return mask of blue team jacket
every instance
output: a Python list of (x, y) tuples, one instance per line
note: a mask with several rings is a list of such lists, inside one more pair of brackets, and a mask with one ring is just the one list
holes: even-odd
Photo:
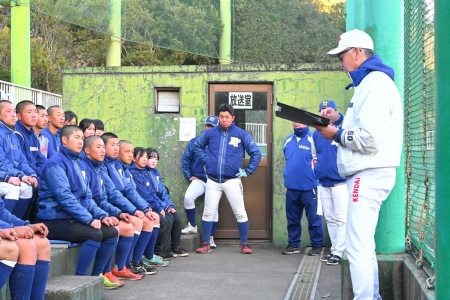
[(187, 180), (193, 176), (194, 176), (206, 182), (206, 174), (204, 160), (205, 162), (206, 151), (203, 151), (202, 155), (200, 156), (193, 151), (193, 146), (197, 138), (196, 136), (195, 138), (191, 139), (185, 149), (183, 153), (182, 160), (181, 165), (182, 163), (182, 168), (184, 175)]
[(309, 133), (298, 141), (294, 134), (289, 135), (285, 140), (283, 145), (283, 149), (285, 160), (285, 168), (283, 173), (284, 179), (284, 184), (287, 189), (306, 191), (311, 190), (317, 187), (318, 183), (313, 170), (312, 160), (313, 161), (311, 148), (312, 138)]
[(37, 173), (30, 167), (21, 149), (20, 143), (14, 127), (10, 127), (0, 121), (0, 180), (6, 182), (9, 180), (9, 177), (21, 177), (25, 175), (29, 176), (33, 176), (37, 177)]
[(165, 204), (160, 199), (156, 193), (151, 182), (150, 174), (145, 168), (139, 169), (134, 163), (130, 165), (129, 170), (132, 176), (133, 181), (139, 194), (149, 203), (153, 211), (157, 212), (161, 212), (165, 208)]
[(132, 181), (131, 176), (127, 170), (127, 166), (124, 165), (117, 159), (106, 156), (104, 163), (106, 167), (108, 174), (115, 186), (117, 190), (121, 192), (123, 196), (129, 200), (136, 208), (146, 213), (149, 209), (150, 206), (147, 201), (142, 198), (136, 190)]
[(60, 146), (60, 151), (47, 161), (42, 170), (40, 178), (41, 179), (38, 192), (38, 218), (42, 220), (50, 220), (70, 218), (75, 220), (83, 224), (89, 225), (96, 219), (101, 220), (109, 214), (98, 207), (92, 197), (91, 191), (89, 187), (89, 178), (87, 174), (88, 167), (84, 162), (79, 159), (79, 154), (75, 153), (64, 146)]
[(104, 162), (95, 161), (91, 159), (84, 155), (81, 159), (85, 162), (88, 167), (87, 174), (90, 180), (89, 182), (89, 186), (91, 190), (92, 196), (97, 205), (111, 216), (119, 217), (122, 212), (121, 210), (113, 205), (109, 202), (103, 180), (101, 174), (101, 168)]
[(16, 133), (18, 137), (22, 151), (26, 158), (29, 165), (34, 171), (38, 175), (40, 170), (48, 159), (40, 152), (40, 143), (37, 136), (32, 129), (27, 128), (18, 120), (15, 125)]
[(4, 206), (4, 202), (0, 197), (0, 229), (12, 228), (15, 226), (24, 226), (30, 224), (30, 222), (28, 221), (24, 221), (11, 214)]
[(161, 202), (163, 203), (164, 209), (171, 208), (175, 208), (175, 206), (172, 201), (169, 195), (163, 182), (163, 179), (157, 169), (153, 168), (146, 167), (147, 172), (149, 173), (150, 177), (151, 184)]
[[(250, 160), (246, 170), (250, 174), (254, 173), (261, 159), (261, 152), (249, 133), (238, 127), (234, 123), (225, 130), (218, 126), (205, 131), (195, 140), (193, 147), (193, 151), (200, 157), (204, 156), (203, 163), (206, 163), (206, 174), (213, 180), (217, 182), (222, 183), (229, 179), (234, 179), (242, 166), (242, 161), (244, 157), (244, 150), (249, 154)], [(208, 145), (208, 151), (205, 157), (202, 153)]]
[(312, 135), (314, 143), (316, 150), (317, 161), (314, 170), (316, 177), (319, 181), (320, 184), (324, 187), (331, 187), (335, 185), (347, 181), (339, 175), (337, 167), (337, 144), (330, 140), (325, 139), (318, 131), (314, 131)]
[(60, 131), (59, 129), (55, 135), (51, 132), (50, 132), (48, 128), (44, 128), (41, 132), (41, 135), (47, 137), (49, 141), (48, 146), (47, 158), (50, 158), (58, 152), (61, 146)]

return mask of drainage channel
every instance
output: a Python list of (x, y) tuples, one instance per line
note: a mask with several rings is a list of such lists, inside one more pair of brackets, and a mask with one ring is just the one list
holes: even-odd
[[(293, 279), (284, 299), (285, 300), (314, 300), (315, 296), (322, 263), (320, 262), (321, 255), (315, 256), (309, 256), (305, 254), (302, 259)], [(311, 248), (307, 248), (305, 252), (306, 254)]]

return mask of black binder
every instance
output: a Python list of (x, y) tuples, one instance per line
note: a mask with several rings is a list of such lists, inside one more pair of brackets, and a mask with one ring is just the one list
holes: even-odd
[(285, 119), (295, 122), (310, 126), (328, 126), (330, 123), (330, 119), (321, 116), (307, 111), (303, 109), (301, 109), (278, 102), (277, 103), (278, 107), (275, 113), (276, 116)]

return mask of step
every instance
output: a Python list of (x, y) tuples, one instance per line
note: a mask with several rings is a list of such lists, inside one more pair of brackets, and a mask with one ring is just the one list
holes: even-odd
[(74, 275), (80, 249), (80, 247), (74, 247), (72, 248), (52, 248), (51, 255), (51, 263), (50, 267), (49, 278), (54, 276), (67, 275)]
[(47, 283), (45, 299), (48, 300), (73, 300), (77, 299), (90, 300), (101, 300), (104, 296), (104, 281), (102, 277), (96, 276), (85, 276), (65, 275), (49, 278)]
[(180, 247), (184, 249), (185, 251), (190, 252), (195, 252), (195, 251), (201, 244), (201, 236), (198, 232), (197, 234), (182, 234), (181, 237), (181, 242)]

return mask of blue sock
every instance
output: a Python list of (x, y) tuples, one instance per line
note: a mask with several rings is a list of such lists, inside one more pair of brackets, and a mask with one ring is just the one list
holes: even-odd
[(186, 214), (188, 222), (194, 227), (196, 226), (196, 208), (192, 208), (194, 209), (185, 209)]
[(238, 222), (238, 226), (241, 243), (242, 244), (243, 244), (247, 243), (248, 237), (249, 225), (248, 221), (244, 222)]
[(13, 213), (13, 211), (18, 201), (19, 200), (11, 199), (3, 199), (4, 205), (4, 207), (11, 213)]
[[(126, 261), (126, 265), (130, 264), (132, 260), (132, 258), (137, 241), (140, 235), (135, 233), (134, 234), (132, 245), (128, 254)], [(120, 268), (119, 270), (121, 270)]]
[(90, 266), (95, 257), (98, 250), (101, 245), (101, 244), (95, 241), (91, 240), (86, 240), (81, 246), (78, 258), (75, 275), (87, 275)]
[(25, 219), (24, 219), (25, 215), (28, 210), (28, 209), (32, 202), (31, 199), (25, 199), (19, 198), (19, 199), (13, 210), (12, 214), (16, 216), (18, 218), (24, 220), (26, 220), (29, 218)]
[[(110, 272), (111, 272), (114, 255), (114, 251), (108, 260), (104, 268), (103, 273), (104, 274)], [(115, 246), (116, 250), (117, 248), (117, 243)]]
[(38, 260), (37, 261), (35, 267), (35, 271), (34, 275), (32, 288), (31, 293), (31, 300), (36, 299), (36, 300), (40, 299), (44, 299), (45, 295), (45, 290), (47, 282), (47, 280), (50, 268), (50, 261)]
[(148, 259), (152, 259), (154, 254), (154, 250), (159, 232), (160, 228), (158, 227), (154, 227), (149, 241), (146, 247), (144, 252), (144, 256)]
[(13, 267), (7, 265), (1, 262), (0, 263), (0, 289), (2, 288), (4, 284), (8, 281), (10, 275), (13, 270)]
[(102, 241), (100, 246), (96, 254), (94, 263), (91, 275), (93, 276), (97, 276), (101, 273), (103, 272), (107, 263), (116, 250), (117, 242), (117, 237), (113, 237)]
[(35, 271), (35, 266), (33, 265), (16, 264), (10, 276), (9, 281), (9, 285), (10, 289), (11, 299), (30, 299), (33, 282), (34, 275)]
[(122, 270), (126, 263), (127, 257), (133, 242), (134, 238), (133, 236), (123, 236), (119, 238), (119, 239), (116, 251), (116, 262), (117, 268), (118, 270)]
[(214, 222), (213, 220), (212, 230), (211, 228), (211, 234), (209, 235), (214, 236), (218, 225), (218, 222)]
[(205, 243), (210, 244), (210, 238), (213, 224), (212, 220), (211, 222), (209, 222), (202, 220), (202, 225), (203, 239)]
[(152, 234), (152, 232), (142, 230), (139, 238), (137, 242), (135, 247), (132, 261), (133, 263), (137, 263), (141, 261), (142, 259), (143, 254), (148, 244)]

